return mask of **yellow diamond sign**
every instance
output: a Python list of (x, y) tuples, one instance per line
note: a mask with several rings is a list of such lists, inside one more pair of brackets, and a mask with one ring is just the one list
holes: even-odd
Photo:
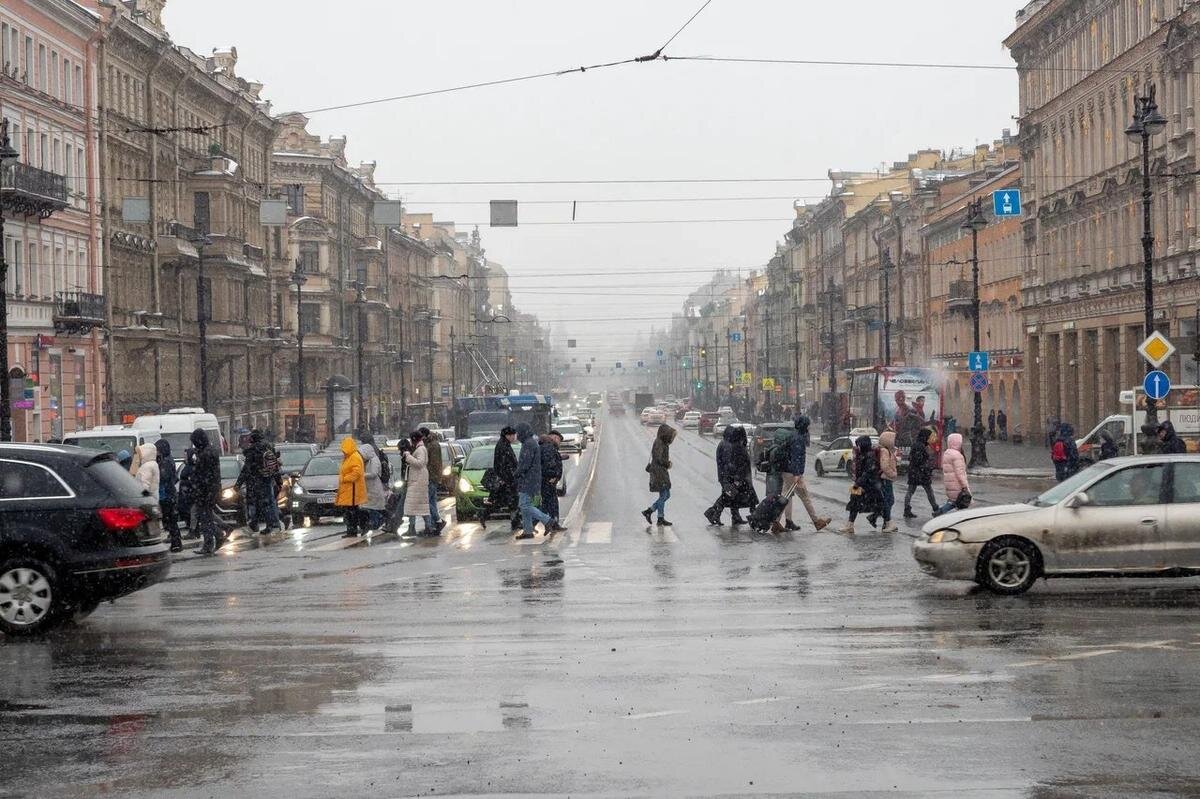
[(1151, 364), (1156, 368), (1160, 367), (1175, 353), (1176, 349), (1168, 339), (1156, 330), (1142, 342), (1138, 349), (1139, 353)]

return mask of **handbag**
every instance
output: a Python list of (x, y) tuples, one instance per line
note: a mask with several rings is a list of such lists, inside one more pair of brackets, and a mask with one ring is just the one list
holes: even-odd
[(971, 504), (973, 498), (969, 491), (964, 488), (959, 494), (955, 500), (955, 507), (959, 509), (967, 509)]
[(501, 481), (499, 477), (493, 469), (487, 469), (481, 480), (481, 486), (490, 493), (498, 490), (501, 486)]

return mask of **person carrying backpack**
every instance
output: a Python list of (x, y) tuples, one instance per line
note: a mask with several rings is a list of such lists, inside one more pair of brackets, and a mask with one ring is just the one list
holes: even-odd
[(793, 501), (798, 498), (803, 505), (816, 530), (820, 531), (830, 524), (831, 520), (817, 515), (804, 480), (810, 425), (809, 417), (802, 415), (794, 420), (795, 433), (790, 438), (788, 453), (788, 465), (783, 474), (783, 485), (793, 487), (793, 497), (789, 499), (786, 511), (785, 530), (799, 530), (798, 526), (794, 524), (792, 514)]
[[(1056, 481), (1062, 482), (1073, 474), (1071, 463), (1071, 449), (1075, 446), (1070, 437), (1070, 425), (1060, 424), (1058, 430), (1051, 447), (1051, 456), (1055, 471)], [(1075, 458), (1077, 463), (1077, 451)]]
[(846, 506), (850, 520), (840, 529), (843, 534), (852, 534), (856, 531), (854, 526), (857, 516), (861, 513), (867, 513), (874, 527), (881, 509), (881, 469), (879, 457), (875, 447), (869, 436), (863, 435), (855, 440), (853, 460), (851, 465), (853, 482), (850, 499)]

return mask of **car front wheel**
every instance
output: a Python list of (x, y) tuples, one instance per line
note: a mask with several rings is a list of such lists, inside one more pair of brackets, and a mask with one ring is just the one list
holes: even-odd
[(977, 569), (977, 581), (992, 592), (1004, 595), (1015, 595), (1023, 593), (1029, 589), (1040, 575), (1041, 571), (1040, 553), (1031, 542), (1018, 538), (1001, 538), (989, 542), (980, 553)]
[(0, 562), (0, 631), (10, 635), (32, 635), (48, 629), (58, 623), (63, 609), (63, 598), (54, 570), (47, 564), (34, 558), (14, 557)]

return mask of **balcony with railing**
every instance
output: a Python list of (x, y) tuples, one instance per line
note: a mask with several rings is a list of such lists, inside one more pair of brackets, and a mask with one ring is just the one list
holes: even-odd
[(60, 334), (82, 334), (104, 325), (106, 320), (106, 298), (102, 295), (78, 291), (56, 292), (54, 315), (54, 324), (56, 332)]
[(973, 306), (973, 285), (971, 281), (963, 279), (950, 281), (946, 306), (947, 310), (955, 311), (970, 314)]
[(46, 218), (67, 207), (69, 200), (65, 177), (61, 175), (18, 162), (0, 168), (0, 202), (6, 208), (21, 214), (34, 215)]

